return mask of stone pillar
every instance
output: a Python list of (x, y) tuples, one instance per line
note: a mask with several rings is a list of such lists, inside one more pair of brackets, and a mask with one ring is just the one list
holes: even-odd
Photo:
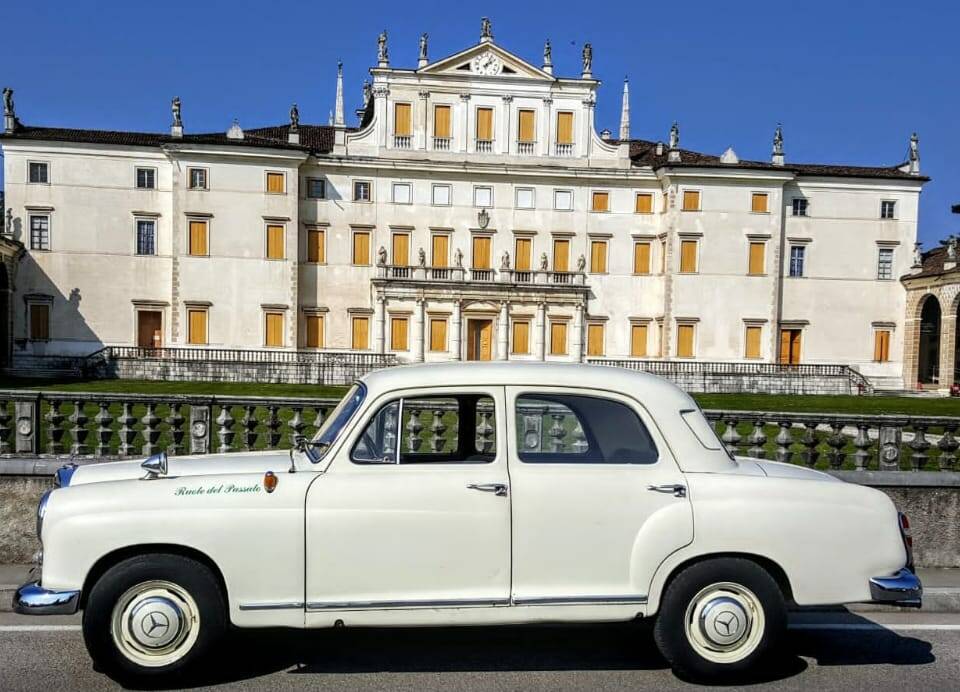
[(535, 332), (534, 336), (536, 353), (538, 360), (545, 360), (545, 329), (546, 325), (545, 310), (545, 304), (541, 301), (537, 306), (537, 312), (535, 324)]
[(939, 379), (939, 389), (948, 391), (954, 382), (956, 347), (957, 313), (957, 307), (950, 301), (943, 300), (941, 304), (943, 312), (941, 319)]
[(428, 148), (427, 143), (429, 138), (428, 134), (429, 114), (429, 102), (430, 92), (426, 90), (420, 90), (418, 93), (420, 101), (419, 102), (421, 110), (421, 121), (419, 131), (414, 132), (417, 139), (416, 148), (424, 151)]
[(583, 362), (584, 352), (583, 343), (584, 311), (584, 307), (582, 303), (578, 303), (576, 307), (575, 315), (573, 323), (573, 331), (572, 354), (576, 362)]
[(469, 124), (470, 106), (470, 94), (461, 94), (461, 107), (462, 111), (460, 141), (461, 139), (460, 151), (464, 153), (468, 152), (470, 136)]
[(425, 332), (425, 299), (419, 298), (416, 303), (414, 322), (414, 331), (413, 358), (414, 362), (424, 362)]
[(543, 134), (542, 139), (544, 148), (540, 153), (547, 156), (551, 155), (552, 133), (552, 127), (554, 122), (552, 110), (553, 99), (550, 96), (543, 99), (545, 119), (543, 126), (542, 124)]
[(462, 305), (459, 299), (454, 302), (451, 324), (451, 331), (450, 348), (454, 360), (462, 360), (461, 332), (462, 312)]
[(508, 360), (508, 324), (509, 306), (508, 302), (504, 301), (500, 303), (500, 309), (498, 325), (497, 359), (503, 361)]
[(902, 361), (903, 384), (904, 388), (912, 390), (917, 388), (919, 376), (918, 370), (919, 366), (919, 360), (920, 324), (919, 313), (916, 303), (908, 298), (907, 305), (907, 316), (904, 322)]
[(385, 320), (384, 316), (385, 312), (385, 304), (386, 300), (384, 296), (379, 295), (375, 298), (374, 307), (374, 318), (373, 322), (375, 346), (375, 352), (381, 354), (385, 353)]
[(498, 147), (499, 153), (506, 154), (511, 153), (510, 128), (512, 120), (511, 107), (513, 97), (509, 95), (502, 96), (504, 118), (501, 118), (502, 126), (502, 144)]

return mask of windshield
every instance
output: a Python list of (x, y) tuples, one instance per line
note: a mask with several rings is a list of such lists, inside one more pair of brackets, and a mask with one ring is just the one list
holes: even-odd
[(361, 383), (356, 383), (327, 417), (311, 441), (317, 448), (319, 455), (316, 461), (320, 460), (325, 456), (326, 452), (336, 440), (346, 424), (361, 405), (367, 393), (366, 387)]

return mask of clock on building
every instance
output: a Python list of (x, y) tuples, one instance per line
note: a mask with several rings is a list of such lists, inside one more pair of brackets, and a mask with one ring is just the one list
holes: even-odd
[(471, 71), (476, 74), (489, 75), (491, 76), (500, 74), (503, 66), (501, 60), (495, 55), (489, 52), (485, 52), (473, 58), (471, 62)]

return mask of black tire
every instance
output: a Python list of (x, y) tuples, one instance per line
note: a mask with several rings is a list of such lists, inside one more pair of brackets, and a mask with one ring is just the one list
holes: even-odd
[[(227, 630), (226, 602), (217, 579), (207, 566), (193, 559), (173, 554), (147, 554), (129, 558), (108, 569), (90, 589), (83, 615), (82, 629), (86, 646), (96, 668), (117, 680), (144, 683), (158, 683), (176, 676), (178, 681), (195, 670), (195, 664), (212, 652)], [(168, 583), (187, 595), (196, 607), (196, 616), (176, 630), (190, 632), (168, 657), (178, 657), (167, 663), (163, 657), (145, 664), (126, 654), (138, 645), (135, 636), (122, 637), (133, 644), (119, 645), (115, 633), (118, 622), (129, 621), (129, 636), (134, 630), (135, 615), (114, 620), (114, 613), (129, 596), (151, 582)], [(138, 623), (144, 632), (147, 615)], [(158, 653), (146, 648), (145, 658)]]
[[(751, 670), (776, 651), (783, 638), (787, 619), (784, 597), (777, 583), (765, 569), (756, 563), (744, 558), (716, 558), (697, 563), (682, 570), (669, 584), (662, 598), (654, 630), (654, 637), (659, 650), (680, 677), (701, 681), (724, 679), (740, 676)], [(730, 595), (737, 604), (740, 598), (752, 603), (763, 614), (750, 615), (750, 609), (743, 610), (751, 624), (746, 626), (741, 639), (729, 644), (718, 644), (709, 638), (716, 637), (718, 624), (728, 628), (731, 619), (739, 627), (738, 606), (706, 594)], [(713, 591), (712, 587), (719, 584), (734, 585), (721, 588), (728, 590)], [(707, 603), (713, 603), (715, 608), (702, 608)], [(721, 613), (725, 609), (735, 617)], [(726, 622), (718, 622), (722, 616)], [(724, 647), (733, 647), (727, 652)]]

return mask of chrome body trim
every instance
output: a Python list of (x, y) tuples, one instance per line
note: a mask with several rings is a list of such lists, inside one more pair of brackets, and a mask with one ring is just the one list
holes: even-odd
[(54, 474), (54, 486), (58, 488), (61, 487), (68, 487), (78, 467), (77, 463), (69, 463), (60, 467)]
[(915, 573), (905, 567), (893, 575), (884, 577), (873, 577), (869, 579), (871, 597), (873, 601), (905, 607), (921, 608), (922, 604), (922, 596), (923, 590), (921, 582)]
[(451, 599), (449, 600), (421, 600), (399, 601), (365, 601), (343, 602), (307, 602), (306, 607), (307, 611), (338, 610), (383, 609), (432, 608), (478, 607), (487, 606), (510, 606), (510, 599)]
[(38, 540), (41, 540), (42, 528), (47, 506), (50, 496), (56, 488), (46, 490), (42, 495), (39, 501), (36, 512), (36, 535)]
[(238, 605), (240, 611), (264, 611), (277, 610), (300, 609), (304, 608), (304, 602), (262, 602), (260, 603), (242, 603)]
[(513, 604), (518, 605), (596, 605), (629, 604), (643, 605), (647, 603), (648, 597), (644, 595), (625, 595), (587, 596), (563, 596), (529, 597), (513, 598)]
[(79, 608), (81, 591), (77, 590), (67, 590), (61, 591), (44, 589), (38, 582), (30, 582), (21, 586), (13, 596), (13, 610), (19, 614), (30, 615), (68, 615), (75, 614)]

